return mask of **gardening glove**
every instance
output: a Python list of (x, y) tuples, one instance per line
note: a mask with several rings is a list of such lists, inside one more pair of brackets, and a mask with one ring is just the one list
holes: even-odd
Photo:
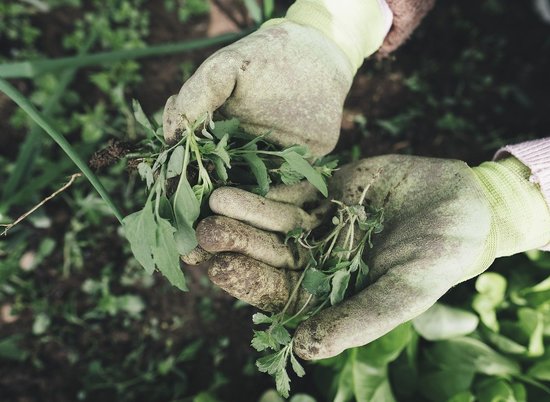
[[(481, 273), (489, 267), (495, 258), (541, 247), (550, 242), (550, 211), (537, 184), (528, 181), (530, 170), (512, 156), (498, 162), (488, 162), (472, 169), (461, 161), (392, 155), (372, 158), (347, 165), (339, 170), (329, 184), (329, 198), (338, 200), (348, 205), (356, 205), (366, 188), (365, 202), (384, 211), (384, 230), (372, 238), (373, 249), (366, 248), (365, 260), (369, 268), (369, 285), (363, 291), (313, 316), (298, 327), (294, 339), (294, 350), (303, 359), (319, 359), (334, 356), (346, 349), (366, 344), (425, 311), (453, 286)], [(210, 262), (209, 274), (212, 281), (236, 297), (266, 310), (276, 311), (284, 305), (297, 279), (296, 269), (304, 266), (300, 251), (284, 244), (280, 235), (296, 227), (312, 228), (318, 225), (326, 212), (308, 213), (301, 207), (314, 196), (306, 191), (307, 183), (298, 188), (288, 187), (285, 195), (281, 189), (265, 198), (233, 188), (222, 188), (215, 191), (210, 198), (210, 206), (219, 216), (208, 218), (200, 223), (197, 231), (199, 243), (203, 248), (217, 254)], [(302, 289), (295, 306), (301, 306), (308, 297), (307, 292)]]
[(169, 142), (175, 141), (190, 123), (220, 108), (223, 115), (238, 118), (243, 129), (253, 135), (270, 134), (266, 139), (280, 146), (307, 145), (312, 154), (319, 156), (329, 153), (334, 147), (339, 135), (344, 100), (350, 88), (354, 74), (364, 59), (379, 48), (391, 25), (391, 13), (384, 0), (297, 0), (289, 9), (285, 18), (269, 20), (256, 32), (218, 51), (208, 58), (182, 87), (178, 95), (170, 97), (165, 106), (163, 119), (164, 137)]
[(407, 40), (420, 23), (424, 17), (431, 9), (435, 5), (435, 0), (385, 0), (393, 13), (393, 24), (378, 53), (383, 56), (393, 52)]

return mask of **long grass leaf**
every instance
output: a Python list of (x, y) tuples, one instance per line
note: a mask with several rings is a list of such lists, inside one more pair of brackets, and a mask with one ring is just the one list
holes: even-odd
[(66, 57), (54, 59), (48, 59), (15, 63), (5, 64), (0, 65), (0, 78), (33, 78), (42, 74), (66, 68), (77, 68), (126, 60), (185, 52), (215, 45), (232, 42), (251, 32), (251, 30), (247, 30), (237, 33), (226, 34), (210, 38), (204, 38), (178, 43), (163, 44), (134, 49), (124, 49), (81, 56)]
[(2, 91), (29, 115), (33, 121), (41, 127), (62, 149), (82, 172), (110, 208), (115, 216), (121, 224), (123, 218), (118, 209), (112, 201), (109, 195), (99, 180), (64, 137), (47, 122), (44, 118), (29, 101), (20, 92), (4, 79), (0, 78), (0, 91)]

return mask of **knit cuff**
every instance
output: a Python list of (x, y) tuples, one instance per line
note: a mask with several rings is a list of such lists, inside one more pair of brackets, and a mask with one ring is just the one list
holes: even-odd
[[(495, 155), (494, 160), (498, 160), (510, 155), (514, 156), (531, 170), (530, 182), (538, 184), (550, 210), (550, 137), (541, 139), (529, 141), (513, 145), (508, 145), (500, 149)], [(550, 252), (550, 244), (549, 244), (540, 249)]]

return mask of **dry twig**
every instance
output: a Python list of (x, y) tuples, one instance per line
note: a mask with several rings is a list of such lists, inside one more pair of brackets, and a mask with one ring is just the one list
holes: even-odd
[(64, 191), (71, 186), (76, 179), (82, 175), (81, 173), (76, 173), (71, 175), (68, 182), (60, 188), (41, 201), (31, 209), (20, 216), (13, 222), (9, 224), (0, 224), (0, 226), (5, 228), (3, 232), (0, 235), (6, 235), (9, 230), (18, 224), (30, 215), (47, 202), (55, 197), (60, 193)]

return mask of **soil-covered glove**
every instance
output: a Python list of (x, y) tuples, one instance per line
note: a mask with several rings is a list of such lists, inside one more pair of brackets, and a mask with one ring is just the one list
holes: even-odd
[(222, 115), (239, 118), (243, 129), (254, 135), (271, 133), (266, 139), (280, 146), (307, 145), (314, 155), (325, 155), (333, 149), (339, 136), (343, 105), (354, 75), (362, 60), (379, 48), (391, 24), (391, 13), (383, 0), (297, 0), (290, 8), (285, 18), (269, 20), (256, 32), (220, 50), (207, 59), (182, 87), (178, 95), (170, 97), (165, 106), (163, 121), (164, 134), (167, 141), (174, 141), (185, 129), (186, 125), (220, 108)]
[[(295, 352), (304, 359), (330, 358), (348, 348), (363, 345), (383, 335), (398, 325), (415, 317), (430, 307), (451, 287), (486, 270), (495, 258), (543, 246), (550, 241), (550, 212), (537, 186), (528, 180), (529, 170), (514, 158), (484, 164), (473, 169), (459, 161), (406, 156), (382, 156), (363, 160), (341, 168), (330, 182), (330, 197), (349, 205), (356, 205), (366, 187), (366, 202), (377, 208), (384, 208), (384, 230), (373, 238), (373, 249), (367, 249), (366, 261), (370, 268), (369, 286), (354, 296), (317, 314), (300, 325), (296, 331), (294, 343)], [(266, 310), (276, 311), (284, 305), (296, 281), (298, 268), (303, 267), (303, 257), (300, 251), (284, 244), (280, 235), (296, 227), (311, 228), (319, 224), (323, 215), (331, 217), (323, 208), (307, 213), (301, 207), (315, 196), (305, 183), (297, 187), (277, 188), (267, 199), (233, 188), (218, 189), (210, 196), (211, 209), (222, 216), (208, 218), (198, 225), (199, 244), (207, 250), (217, 254), (211, 262), (209, 274), (213, 281), (234, 296)], [(295, 306), (301, 306), (308, 295), (302, 294)]]

